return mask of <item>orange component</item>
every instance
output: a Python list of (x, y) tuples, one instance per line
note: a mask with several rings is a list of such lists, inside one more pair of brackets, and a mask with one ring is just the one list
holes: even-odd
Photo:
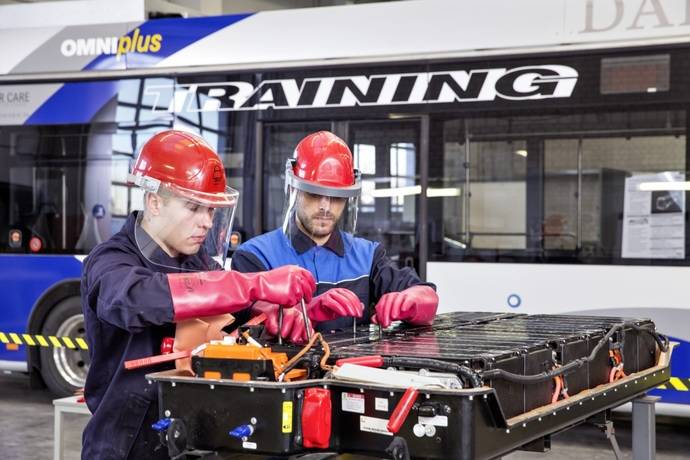
[(221, 379), (221, 373), (217, 371), (205, 371), (204, 374), (204, 378), (213, 379)]
[(552, 396), (551, 403), (555, 403), (557, 402), (562, 388), (562, 384), (561, 377), (559, 376), (555, 376), (554, 379), (555, 384), (555, 388), (553, 393)]
[(300, 380), (306, 379), (307, 375), (307, 370), (305, 369), (292, 369), (286, 373), (283, 380), (285, 381), (289, 381)]
[[(555, 386), (551, 401), (552, 403), (556, 403), (562, 395), (564, 400), (570, 397), (567, 391), (566, 386), (565, 379), (563, 375), (558, 375), (553, 377), (554, 382)], [(555, 364), (554, 369), (562, 367), (559, 364)]]
[(620, 350), (610, 350), (609, 353), (610, 359), (611, 357), (612, 367), (609, 376), (609, 382), (613, 382), (620, 379), (624, 378), (627, 376), (623, 369), (624, 367), (623, 359)]
[(239, 381), (249, 381), (251, 380), (251, 376), (249, 373), (243, 372), (234, 372), (232, 376), (232, 380)]
[(276, 379), (288, 361), (287, 353), (274, 352), (269, 348), (261, 348), (252, 346), (242, 345), (210, 344), (198, 355), (205, 358), (214, 358), (244, 360), (271, 360), (276, 374)]
[(7, 343), (6, 345), (6, 349), (9, 351), (18, 351), (19, 349), (19, 345), (15, 343)]

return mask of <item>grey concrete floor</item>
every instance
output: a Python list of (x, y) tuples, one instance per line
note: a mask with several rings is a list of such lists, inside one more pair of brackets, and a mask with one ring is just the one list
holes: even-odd
[[(53, 455), (53, 414), (52, 397), (47, 390), (29, 390), (28, 385), (28, 377), (21, 375), (0, 375), (0, 459), (36, 460), (51, 459)], [(546, 453), (518, 452), (503, 457), (508, 460), (525, 460), (584, 459), (603, 460), (616, 459), (605, 436), (592, 426), (582, 425), (552, 437), (552, 450)], [(682, 460), (690, 459), (690, 419), (657, 418), (657, 460)], [(79, 459), (82, 431), (88, 416), (68, 413), (65, 417), (65, 460)], [(631, 459), (632, 431), (630, 421), (624, 416), (619, 416), (615, 422), (616, 436), (626, 459)], [(352, 460), (367, 458), (349, 455), (340, 457)], [(256, 458), (258, 457), (240, 455), (232, 458)]]

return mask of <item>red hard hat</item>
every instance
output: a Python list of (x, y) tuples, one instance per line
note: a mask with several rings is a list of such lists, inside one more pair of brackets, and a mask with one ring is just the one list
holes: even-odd
[(167, 130), (156, 134), (144, 144), (128, 177), (128, 183), (135, 184), (150, 192), (158, 192), (160, 185), (164, 185), (178, 195), (204, 205), (215, 207), (233, 206), (236, 202), (237, 192), (227, 187), (223, 165), (218, 155), (202, 137), (191, 133), (175, 130)]
[(300, 141), (295, 149), (294, 158), (288, 161), (286, 172), (286, 178), (289, 185), (307, 192), (322, 195), (340, 197), (350, 197), (360, 195), (361, 185), (358, 171), (354, 169), (352, 153), (346, 143), (334, 134), (327, 131), (321, 131), (309, 135)]

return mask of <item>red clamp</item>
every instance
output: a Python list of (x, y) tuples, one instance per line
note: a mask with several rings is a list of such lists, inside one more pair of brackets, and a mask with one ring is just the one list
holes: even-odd
[(413, 387), (409, 387), (405, 392), (392, 413), (387, 425), (388, 431), (394, 434), (398, 432), (406, 419), (411, 409), (414, 404), (419, 393), (419, 391)]

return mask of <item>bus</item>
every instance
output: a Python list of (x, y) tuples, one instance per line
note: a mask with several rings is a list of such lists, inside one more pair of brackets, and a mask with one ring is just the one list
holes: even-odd
[[(126, 174), (139, 146), (158, 130), (172, 128), (193, 131), (205, 137), (221, 154), (229, 184), (241, 192), (234, 228), (243, 240), (278, 227), (282, 210), (285, 162), (302, 136), (318, 130), (330, 130), (349, 142), (363, 180), (356, 233), (381, 242), (399, 266), (412, 266), (439, 289), (441, 312), (460, 310), (648, 316), (679, 345), (674, 355), (672, 382), (654, 392), (675, 407), (690, 404), (690, 310), (683, 287), (690, 274), (688, 213), (686, 207), (689, 148), (686, 138), (690, 100), (690, 18), (686, 2), (604, 2), (564, 0), (413, 1), (276, 11), (214, 17), (149, 20), (143, 23), (63, 27), (38, 33), (21, 29), (0, 31), (0, 49), (13, 48), (0, 65), (0, 275), (8, 289), (0, 301), (0, 368), (27, 373), (59, 395), (82, 386), (89, 363), (87, 351), (75, 342), (85, 334), (78, 292), (81, 262), (92, 248), (118, 230), (129, 213), (141, 205), (141, 193), (126, 186)], [(74, 346), (56, 346), (50, 339), (72, 338)]]

